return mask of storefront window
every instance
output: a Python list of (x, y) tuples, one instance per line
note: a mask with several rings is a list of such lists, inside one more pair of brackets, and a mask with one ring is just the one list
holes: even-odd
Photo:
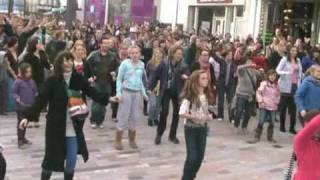
[(109, 0), (109, 13), (108, 11), (109, 22), (125, 22), (129, 21), (130, 17), (130, 0)]
[(243, 17), (243, 14), (244, 10), (243, 6), (237, 6), (236, 9), (236, 16), (239, 17)]
[(214, 7), (214, 12), (216, 17), (224, 17), (225, 15), (225, 7), (224, 6), (220, 6), (218, 7)]

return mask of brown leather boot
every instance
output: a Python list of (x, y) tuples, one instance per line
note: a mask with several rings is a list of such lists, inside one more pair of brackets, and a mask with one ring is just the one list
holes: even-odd
[(254, 141), (253, 139), (252, 143), (258, 143), (260, 141), (261, 135), (263, 131), (263, 126), (259, 124), (258, 125), (258, 126), (255, 131)]
[(129, 144), (132, 149), (137, 149), (138, 147), (136, 143), (136, 131), (129, 130)]
[(123, 150), (122, 140), (123, 132), (124, 131), (117, 131), (116, 134), (116, 136), (114, 148), (117, 150)]
[(269, 126), (267, 130), (267, 137), (268, 141), (272, 143), (276, 143), (276, 142), (273, 137), (274, 135), (274, 126), (273, 125), (269, 125)]

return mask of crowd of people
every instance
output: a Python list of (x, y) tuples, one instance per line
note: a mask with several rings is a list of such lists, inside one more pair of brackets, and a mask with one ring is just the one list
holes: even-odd
[[(103, 26), (98, 24), (75, 22), (72, 29), (66, 30), (62, 19), (44, 17), (40, 20), (0, 15), (0, 114), (4, 116), (9, 112), (17, 111), (17, 144), (19, 149), (26, 149), (33, 143), (26, 138), (26, 128), (40, 128), (39, 119), (41, 112), (46, 112), (45, 156), (42, 165), (41, 180), (49, 180), (53, 171), (64, 172), (66, 180), (73, 179), (78, 152), (86, 162), (89, 157), (83, 130), (85, 119), (90, 115), (90, 126), (94, 129), (103, 128), (106, 117), (106, 107), (109, 102), (113, 113), (111, 118), (116, 124), (114, 148), (120, 151), (124, 149), (122, 142), (124, 132), (128, 131), (130, 148), (138, 149), (137, 136), (137, 123), (147, 116), (149, 126), (157, 126), (154, 143), (160, 145), (166, 128), (170, 102), (173, 108), (169, 139), (174, 144), (180, 143), (177, 133), (179, 119), (184, 120), (184, 128), (187, 153), (182, 179), (187, 180), (195, 179), (204, 157), (208, 130), (208, 122), (213, 120), (226, 121), (235, 127), (235, 132), (241, 135), (248, 133), (248, 125), (252, 117), (258, 115), (258, 123), (252, 143), (259, 143), (264, 123), (269, 123), (267, 130), (267, 140), (271, 143), (276, 143), (274, 136), (275, 123), (280, 121), (280, 132), (287, 133), (286, 122), (287, 108), (290, 118), (289, 133), (296, 135), (296, 119), (307, 126), (295, 138), (295, 152), (299, 165), (296, 180), (305, 179), (315, 179), (320, 176), (317, 166), (313, 166), (310, 160), (320, 162), (319, 141), (319, 115), (313, 111), (320, 109), (320, 73), (320, 45), (312, 45), (309, 38), (298, 38), (294, 40), (291, 36), (285, 36), (280, 29), (276, 29), (272, 43), (265, 46), (260, 37), (255, 38), (249, 35), (245, 38), (233, 37), (228, 33), (224, 35), (214, 35), (203, 32), (186, 33), (179, 28), (173, 29), (169, 26), (161, 24), (110, 24)], [(5, 162), (0, 150), (0, 179)], [(314, 121), (309, 117), (312, 112)]]

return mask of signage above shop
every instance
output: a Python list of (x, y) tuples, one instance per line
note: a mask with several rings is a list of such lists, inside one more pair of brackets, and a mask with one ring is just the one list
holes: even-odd
[(232, 3), (232, 0), (197, 0), (199, 4), (200, 3)]

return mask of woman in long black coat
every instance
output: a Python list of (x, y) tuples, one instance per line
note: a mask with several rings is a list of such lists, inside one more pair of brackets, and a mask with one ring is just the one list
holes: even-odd
[[(40, 91), (35, 103), (24, 115), (26, 119), (23, 119), (20, 125), (20, 129), (26, 126), (29, 120), (32, 120), (34, 116), (38, 116), (42, 108), (48, 103), (49, 107), (48, 113), (46, 117), (47, 119), (45, 138), (45, 154), (42, 166), (43, 170), (41, 180), (49, 180), (52, 171), (65, 172), (65, 180), (73, 179), (73, 172), (66, 173), (66, 169), (64, 166), (68, 150), (66, 144), (67, 136), (66, 138), (67, 126), (67, 122), (71, 121), (67, 115), (68, 101), (67, 89), (77, 91), (90, 97), (95, 101), (104, 105), (108, 104), (109, 94), (98, 94), (81, 75), (72, 70), (73, 62), (73, 55), (68, 52), (62, 52), (57, 58), (54, 67), (55, 74), (46, 80), (43, 87)], [(83, 128), (84, 120), (72, 118), (72, 123), (77, 141), (78, 150), (78, 154), (81, 154), (85, 162), (87, 161), (89, 157), (84, 134), (82, 130)], [(66, 72), (70, 71), (71, 77), (66, 81)], [(66, 87), (68, 83), (70, 87)]]
[[(47, 56), (43, 50), (43, 46), (40, 41), (38, 37), (34, 37), (28, 41), (27, 52), (22, 61), (22, 63), (27, 63), (31, 65), (32, 73), (32, 79), (35, 81), (38, 91), (42, 86), (44, 82), (45, 78), (45, 68), (49, 70), (51, 69), (51, 65), (49, 64)], [(34, 125), (37, 129), (39, 126), (39, 117), (35, 117)], [(33, 125), (29, 125), (30, 128)]]

